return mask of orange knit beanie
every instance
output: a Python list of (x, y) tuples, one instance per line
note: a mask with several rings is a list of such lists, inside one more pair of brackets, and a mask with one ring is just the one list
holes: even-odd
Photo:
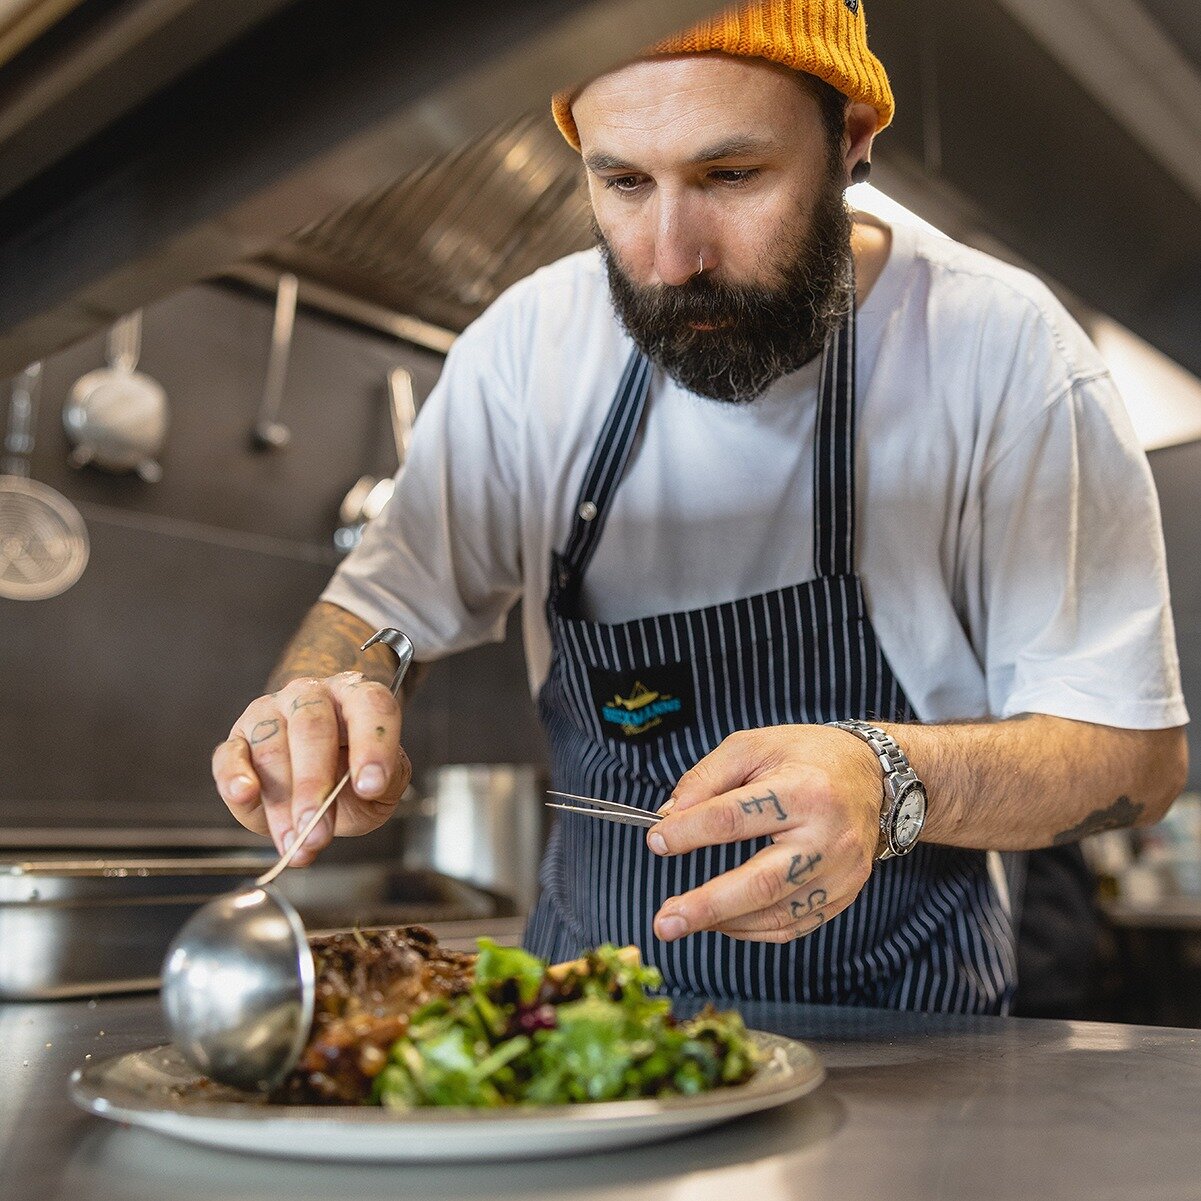
[[(868, 50), (863, 0), (760, 0), (735, 6), (647, 49), (641, 57), (717, 52), (746, 57), (760, 57), (820, 78), (853, 101), (861, 101), (875, 108), (878, 114), (877, 132), (891, 122), (895, 104), (883, 64)], [(580, 150), (579, 135), (570, 109), (583, 85), (556, 94), (552, 100), (552, 112), (559, 129), (574, 148)]]

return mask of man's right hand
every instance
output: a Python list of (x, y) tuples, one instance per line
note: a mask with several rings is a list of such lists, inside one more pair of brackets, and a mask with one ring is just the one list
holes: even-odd
[(321, 678), (298, 678), (251, 703), (231, 729), (230, 737), (213, 751), (212, 768), (218, 791), (235, 818), (250, 830), (270, 836), (282, 854), (350, 764), (351, 779), (291, 863), (304, 867), (337, 835), (359, 835), (375, 829), (390, 816), (411, 778), (411, 764), (400, 745), (401, 709), (388, 688), (355, 670)]

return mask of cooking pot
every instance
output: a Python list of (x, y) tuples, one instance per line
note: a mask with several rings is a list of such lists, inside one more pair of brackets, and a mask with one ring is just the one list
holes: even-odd
[(410, 790), (401, 804), (399, 818), (404, 827), (404, 863), (411, 868), (426, 867), (510, 899), (520, 914), (529, 913), (538, 894), (538, 872), (548, 828), (544, 773), (535, 765), (463, 764), (442, 766), (426, 773), (422, 790)]

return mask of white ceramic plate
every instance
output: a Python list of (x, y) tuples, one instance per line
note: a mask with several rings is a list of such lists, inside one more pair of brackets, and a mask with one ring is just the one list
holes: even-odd
[(750, 1033), (769, 1059), (750, 1082), (693, 1097), (490, 1110), (438, 1108), (393, 1111), (380, 1108), (283, 1106), (238, 1100), (232, 1090), (214, 1089), (206, 1095), (193, 1092), (199, 1078), (172, 1046), (162, 1046), (91, 1064), (72, 1073), (71, 1094), (76, 1103), (94, 1114), (196, 1143), (257, 1154), (321, 1160), (416, 1162), (534, 1158), (633, 1145), (664, 1139), (793, 1101), (814, 1089), (826, 1075), (817, 1055), (801, 1042), (754, 1030)]

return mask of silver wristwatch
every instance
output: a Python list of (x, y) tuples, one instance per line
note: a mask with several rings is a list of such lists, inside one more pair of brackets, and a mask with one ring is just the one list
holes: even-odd
[(880, 815), (880, 833), (874, 857), (877, 861), (907, 854), (916, 846), (926, 818), (927, 798), (925, 787), (912, 768), (906, 756), (894, 739), (884, 731), (863, 721), (849, 719), (826, 724), (847, 731), (868, 744), (879, 759), (883, 772), (883, 796)]

